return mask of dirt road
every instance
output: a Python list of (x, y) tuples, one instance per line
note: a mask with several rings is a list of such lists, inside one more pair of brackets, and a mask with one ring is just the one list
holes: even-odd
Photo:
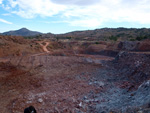
[(50, 52), (47, 48), (47, 47), (49, 44), (49, 42), (45, 41), (39, 41), (36, 43), (39, 43), (42, 48), (44, 52), (49, 53)]

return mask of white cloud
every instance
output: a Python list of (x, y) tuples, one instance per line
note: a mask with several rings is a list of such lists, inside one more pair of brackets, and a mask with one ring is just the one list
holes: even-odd
[(9, 13), (5, 13), (1, 15), (5, 16), (11, 16), (11, 14)]
[(12, 13), (14, 13), (25, 18), (33, 18), (37, 16), (46, 17), (50, 17), (55, 15), (59, 18), (61, 18), (63, 22), (66, 22), (73, 26), (94, 27), (98, 27), (102, 24), (108, 22), (136, 22), (142, 24), (150, 24), (150, 4), (149, 6), (150, 0), (88, 0), (90, 1), (84, 0), (6, 0), (9, 2), (4, 6)]
[(64, 22), (68, 23), (72, 26), (78, 26), (92, 28), (98, 26), (100, 26), (102, 23), (102, 21), (97, 19), (82, 19), (84, 20), (81, 19), (79, 20), (65, 21)]
[(13, 23), (0, 18), (0, 22), (2, 22), (8, 24), (13, 24)]
[(0, 4), (2, 4), (3, 0), (0, 0)]
[[(9, 0), (9, 4), (12, 9), (10, 9), (14, 11), (11, 12), (14, 13), (23, 17), (28, 18), (32, 18), (38, 15), (43, 16), (52, 16), (59, 13), (60, 12), (65, 10), (65, 6), (61, 5), (58, 5), (53, 3), (49, 0), (14, 0), (16, 1), (12, 0)], [(13, 10), (14, 8), (15, 10)]]
[(83, 6), (87, 5), (96, 4), (101, 1), (99, 0), (50, 0), (53, 2), (58, 4), (69, 5), (76, 5)]

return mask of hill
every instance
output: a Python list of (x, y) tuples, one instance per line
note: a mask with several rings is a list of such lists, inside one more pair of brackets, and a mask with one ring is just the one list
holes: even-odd
[(10, 31), (2, 33), (2, 35), (22, 36), (29, 38), (43, 39), (48, 38), (46, 39), (57, 40), (65, 40), (63, 39), (72, 40), (78, 40), (95, 41), (106, 41), (111, 40), (118, 41), (116, 40), (123, 41), (133, 41), (137, 40), (139, 41), (145, 39), (149, 39), (150, 37), (150, 29), (146, 28), (113, 28), (106, 28), (91, 30), (79, 31), (75, 31), (62, 34), (58, 34), (48, 33), (43, 34), (39, 32), (35, 31), (31, 31), (25, 28), (20, 29), (15, 31)]
[(95, 40), (101, 40), (105, 41), (110, 40), (127, 40), (131, 41), (138, 40), (138, 41), (149, 38), (150, 36), (150, 29), (144, 28), (136, 29), (138, 28), (103, 28), (101, 29), (90, 30), (80, 31), (75, 31), (67, 33), (61, 34), (52, 34), (50, 33), (41, 35), (41, 38), (54, 38), (58, 40), (59, 39), (66, 39), (83, 40), (90, 40), (88, 41)]
[(22, 29), (11, 31), (10, 31), (2, 33), (3, 35), (7, 35), (18, 36), (33, 36), (37, 35), (42, 34), (42, 33), (35, 31), (28, 30), (27, 28), (20, 28)]

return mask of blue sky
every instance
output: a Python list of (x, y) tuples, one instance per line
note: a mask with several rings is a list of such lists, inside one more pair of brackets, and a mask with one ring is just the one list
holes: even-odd
[(3, 32), (11, 30), (16, 30), (25, 27), (31, 30), (38, 31), (45, 33), (49, 32), (54, 33), (63, 33), (78, 30), (85, 30), (96, 29), (106, 27), (116, 28), (117, 27), (138, 28), (142, 28), (144, 27), (149, 28), (150, 26), (150, 0), (0, 0), (0, 32)]

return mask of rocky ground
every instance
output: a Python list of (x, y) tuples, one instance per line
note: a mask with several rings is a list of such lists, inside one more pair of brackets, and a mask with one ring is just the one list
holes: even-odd
[[(79, 47), (66, 50), (62, 51), (62, 43), (48, 42), (33, 41), (32, 45), (40, 48), (34, 53), (15, 55), (8, 55), (0, 58), (0, 109), (1, 113), (23, 113), (24, 109), (25, 108), (31, 105), (35, 107), (38, 113), (149, 113), (150, 111), (150, 55), (148, 51), (143, 52), (139, 51), (131, 51), (125, 52), (121, 50), (115, 49), (116, 53), (115, 51), (109, 49), (112, 47), (117, 48), (118, 46), (111, 44), (107, 45), (107, 44), (103, 42), (102, 45), (93, 45), (86, 49), (87, 53), (82, 49), (80, 54)], [(108, 56), (100, 55), (99, 47), (101, 50), (111, 50), (104, 53)], [(72, 46), (66, 43), (64, 48)], [(56, 51), (52, 50), (52, 48), (60, 48)], [(89, 45), (86, 42), (84, 45), (85, 46)], [(77, 50), (72, 52), (71, 50)], [(34, 48), (30, 46), (33, 50)], [(55, 47), (53, 45), (54, 43)]]
[[(1, 68), (0, 74), (2, 75), (0, 79), (0, 90), (2, 91), (0, 94), (1, 99), (0, 104), (4, 106), (0, 107), (1, 111), (5, 113), (9, 112), (14, 113), (19, 113), (23, 112), (24, 107), (26, 107), (30, 105), (34, 105), (38, 111), (42, 113), (58, 111), (65, 112), (80, 110), (80, 105), (82, 102), (82, 98), (91, 91), (96, 92), (102, 88), (96, 87), (88, 82), (92, 76), (91, 72), (98, 68), (102, 67), (100, 63), (97, 58), (93, 60), (88, 55), (88, 58), (73, 56), (59, 56), (39, 55), (41, 56), (18, 57), (11, 59), (5, 63), (1, 63)], [(83, 111), (87, 111), (85, 108)], [(103, 59), (102, 57), (98, 59)], [(106, 58), (109, 60), (110, 58)]]
[(103, 63), (104, 64), (103, 68), (99, 68), (96, 73), (95, 71), (93, 74), (94, 79), (93, 83), (98, 84), (96, 85), (103, 88), (102, 92), (101, 90), (98, 94), (92, 93), (94, 94), (89, 94), (90, 99), (84, 100), (87, 102), (92, 101), (94, 105), (91, 108), (91, 112), (96, 113), (106, 112), (106, 113), (110, 112), (121, 113), (149, 113), (150, 111), (150, 98), (149, 100), (150, 94), (150, 75), (149, 77), (150, 72), (149, 68), (150, 62), (149, 57), (150, 59), (150, 55), (130, 53), (125, 52), (121, 52), (115, 59), (115, 60)]

